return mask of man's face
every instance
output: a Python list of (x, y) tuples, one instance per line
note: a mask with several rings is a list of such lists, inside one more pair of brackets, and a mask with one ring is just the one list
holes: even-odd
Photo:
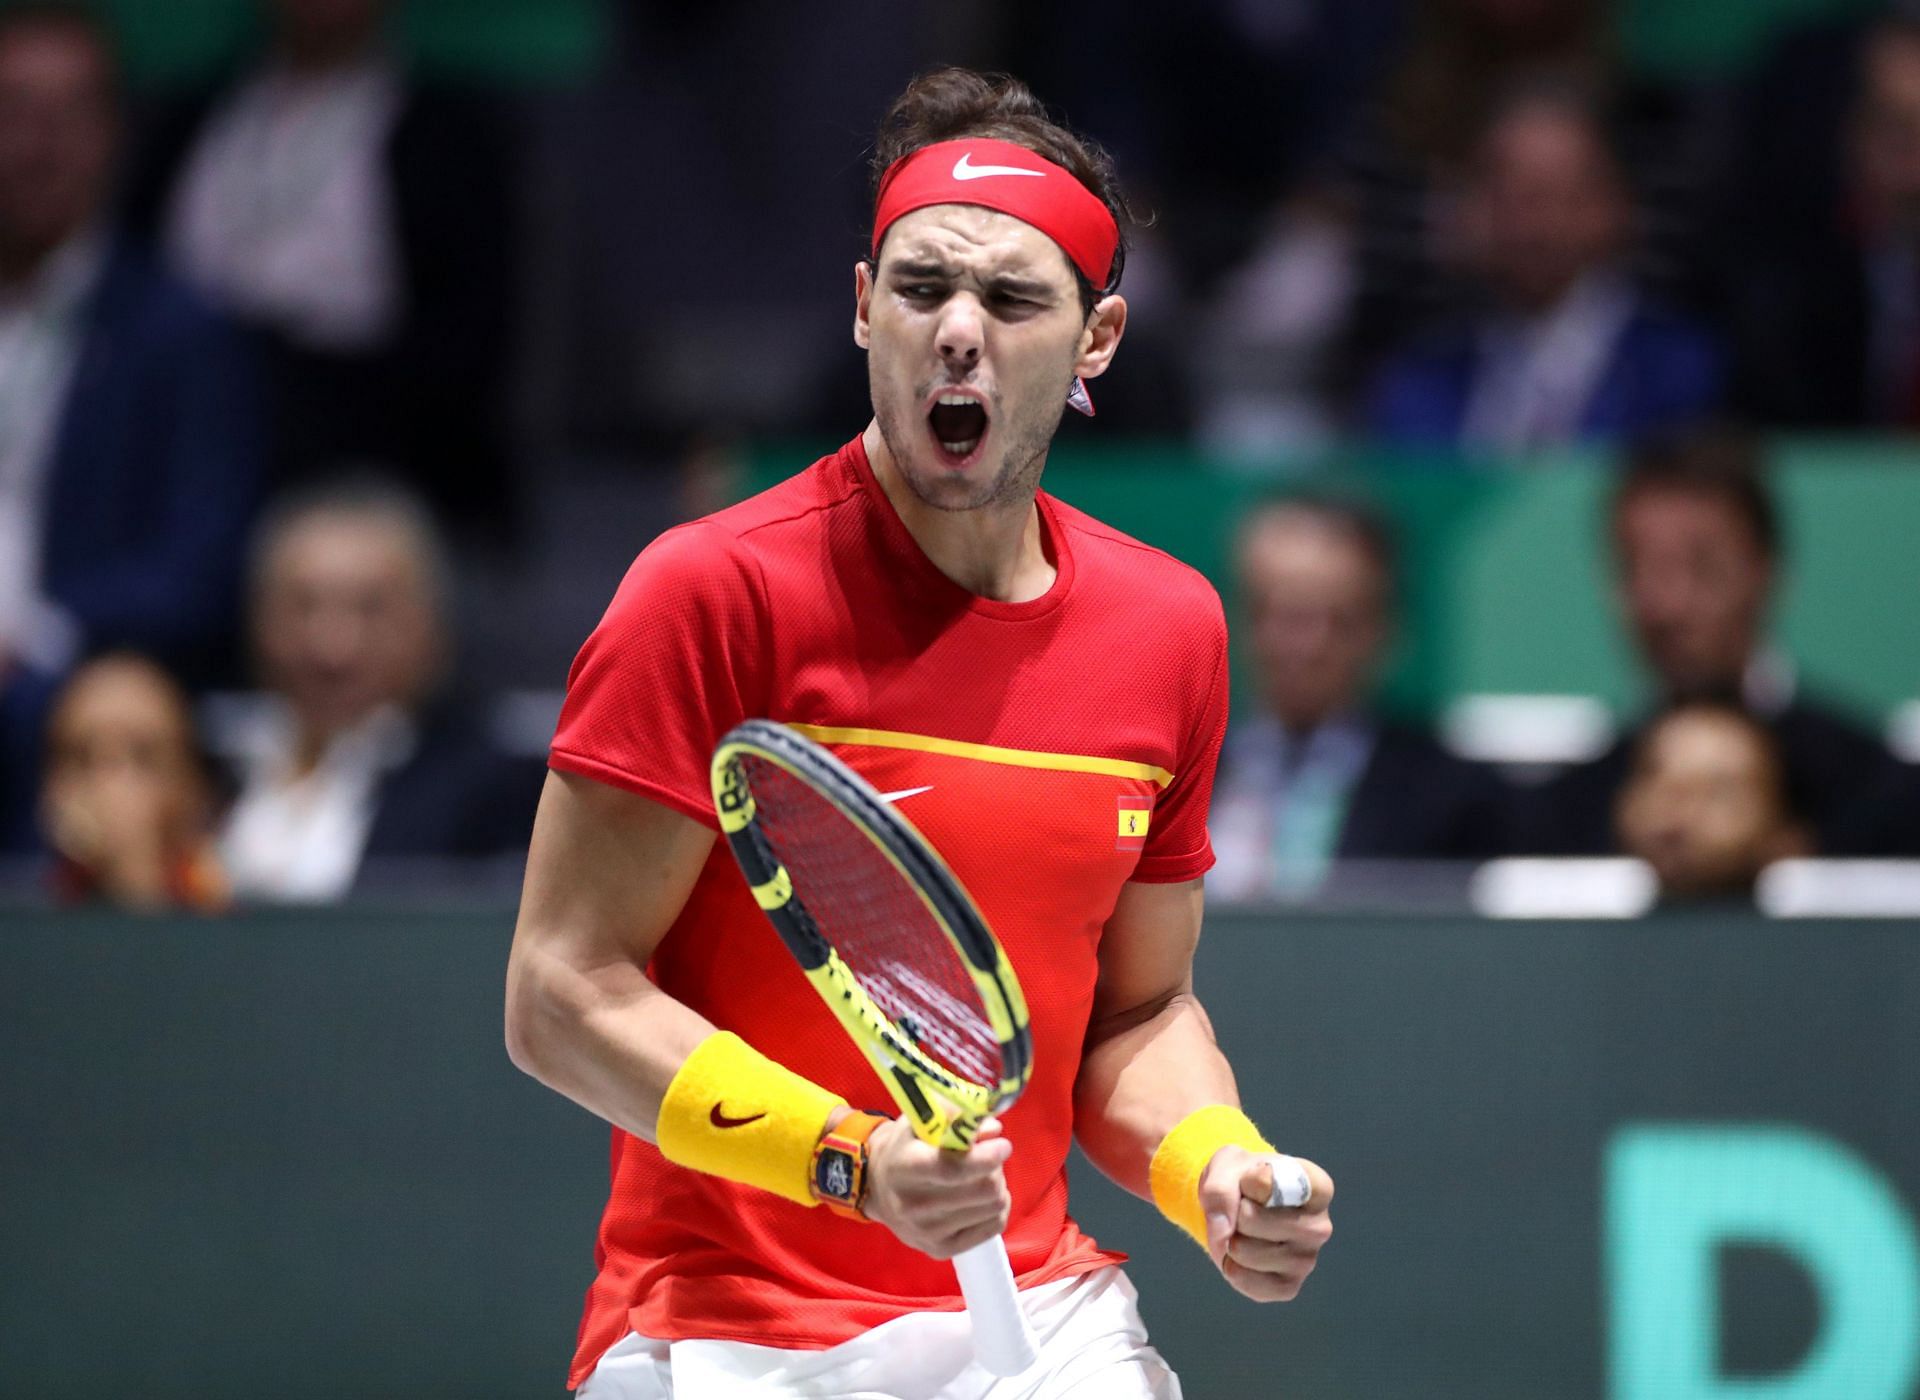
[(938, 510), (963, 511), (1022, 502), (1035, 488), (1074, 374), (1100, 373), (1113, 346), (1096, 344), (1109, 323), (1116, 343), (1125, 303), (1111, 296), (1096, 311), (1092, 328), (1082, 312), (1072, 268), (1060, 247), (1033, 226), (999, 211), (964, 205), (941, 205), (911, 212), (894, 222), (884, 238), (876, 274), (856, 270), (856, 342), (868, 350), (871, 398), (883, 439), (906, 485), (922, 502)]
[(1273, 713), (1292, 729), (1306, 729), (1364, 701), (1388, 634), (1383, 580), (1375, 563), (1356, 540), (1310, 516), (1283, 512), (1257, 518), (1243, 538), (1239, 554), (1239, 580), (1260, 683)]
[(376, 515), (342, 512), (305, 516), (283, 534), (263, 567), (255, 602), (252, 633), (266, 684), (285, 698), (309, 732), (324, 738), (360, 721), (385, 703), (410, 707), (423, 696), (440, 660), (441, 638), (431, 584), (415, 541), (406, 528)]
[(107, 60), (84, 31), (70, 24), (33, 22), (0, 32), (0, 247), (37, 256), (53, 248), (91, 220), (104, 202), (118, 128)]
[(1864, 60), (1863, 87), (1854, 115), (1849, 152), (1853, 179), (1869, 217), (1910, 236), (1920, 235), (1920, 41), (1903, 34), (1884, 35), (1869, 46)]
[(1632, 776), (1620, 795), (1616, 817), (1623, 849), (1653, 865), (1665, 893), (1686, 896), (1738, 893), (1748, 888), (1762, 867), (1785, 850), (1785, 820), (1777, 772), (1758, 735), (1735, 715), (1689, 710), (1664, 719), (1645, 738)]
[(1704, 493), (1653, 488), (1636, 492), (1621, 503), (1615, 518), (1619, 597), (1642, 654), (1670, 699), (1736, 695), (1758, 641), (1772, 581), (1771, 562), (1730, 505)]
[(1477, 268), (1504, 300), (1525, 311), (1552, 306), (1579, 278), (1616, 256), (1625, 238), (1628, 216), (1626, 201), (1611, 160), (1589, 125), (1568, 111), (1545, 104), (1517, 109), (1490, 131), (1480, 151), (1478, 176), (1470, 188), (1463, 212), (1467, 240)]

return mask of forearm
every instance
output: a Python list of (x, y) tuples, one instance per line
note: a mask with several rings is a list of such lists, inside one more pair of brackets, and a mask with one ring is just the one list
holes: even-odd
[(662, 991), (632, 962), (618, 959), (586, 967), (543, 946), (517, 948), (509, 966), (507, 994), (507, 1044), (514, 1063), (526, 1073), (627, 1132), (654, 1142), (661, 1104), (669, 1086), (689, 1055), (716, 1030), (708, 1020)]
[(1167, 1133), (1192, 1111), (1210, 1104), (1238, 1105), (1239, 1097), (1231, 1068), (1218, 1047), (1205, 1010), (1189, 990), (1173, 994), (1157, 1005), (1090, 1028), (1075, 1089), (1075, 1129), (1084, 1152), (1105, 1174), (1138, 1196), (1149, 1197), (1149, 1166), (1155, 1150)]

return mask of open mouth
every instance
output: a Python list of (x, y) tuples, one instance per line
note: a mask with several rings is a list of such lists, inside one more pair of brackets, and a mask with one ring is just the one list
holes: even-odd
[(974, 458), (987, 432), (988, 414), (984, 402), (970, 395), (950, 392), (940, 394), (926, 415), (932, 436), (951, 465), (965, 465)]

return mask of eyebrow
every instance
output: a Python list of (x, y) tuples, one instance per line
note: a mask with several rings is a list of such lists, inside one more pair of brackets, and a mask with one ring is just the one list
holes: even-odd
[[(989, 274), (985, 280), (988, 289), (997, 293), (1043, 300), (1059, 296), (1059, 289), (1040, 279), (1009, 272)], [(950, 281), (956, 276), (952, 268), (940, 262), (909, 260), (888, 265), (887, 275), (899, 278)]]

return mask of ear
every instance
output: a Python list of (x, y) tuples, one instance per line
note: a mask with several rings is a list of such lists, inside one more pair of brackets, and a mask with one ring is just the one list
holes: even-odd
[(855, 279), (856, 312), (852, 336), (857, 346), (864, 350), (870, 347), (870, 308), (874, 285), (874, 275), (872, 266), (866, 259), (857, 261), (854, 271)]
[(1127, 305), (1123, 297), (1116, 294), (1102, 298), (1096, 305), (1081, 335), (1073, 373), (1084, 380), (1104, 374), (1123, 336), (1127, 315)]

